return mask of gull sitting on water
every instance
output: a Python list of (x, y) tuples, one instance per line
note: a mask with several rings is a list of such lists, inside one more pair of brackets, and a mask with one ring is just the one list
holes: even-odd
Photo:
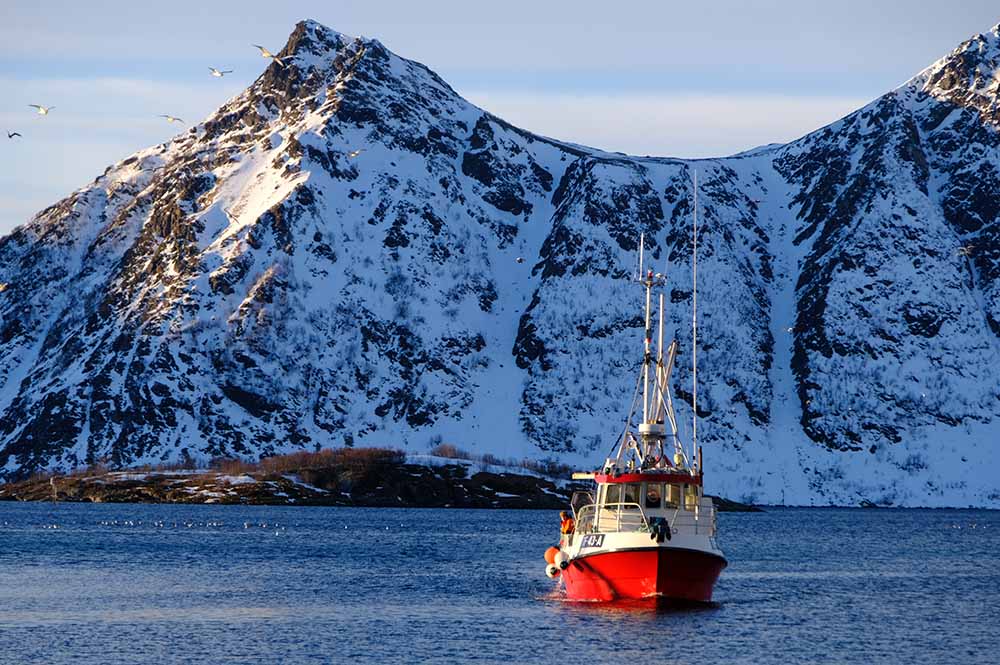
[(233, 70), (219, 70), (213, 67), (209, 67), (212, 76), (220, 78), (227, 74), (232, 73)]
[(253, 44), (253, 46), (259, 49), (262, 57), (271, 59), (276, 62), (281, 66), (285, 65), (284, 61), (276, 55), (272, 54), (269, 50), (264, 47), (259, 45)]
[(973, 245), (967, 245), (960, 247), (956, 250), (956, 255), (967, 257), (972, 257), (974, 249)]
[(363, 151), (363, 149), (358, 149), (347, 153), (349, 158), (354, 158), (360, 155)]
[(38, 114), (43, 116), (48, 114), (51, 110), (55, 108), (54, 106), (49, 107), (38, 105), (30, 104), (28, 106), (36, 109)]
[(165, 118), (169, 123), (173, 123), (178, 122), (183, 124), (184, 122), (183, 120), (177, 117), (165, 114), (161, 114), (159, 117)]

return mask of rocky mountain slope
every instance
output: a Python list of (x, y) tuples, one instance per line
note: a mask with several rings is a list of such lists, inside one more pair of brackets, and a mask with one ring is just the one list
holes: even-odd
[(425, 66), (396, 56), (376, 40), (348, 37), (308, 20), (297, 25), (282, 53), (288, 65), (272, 64), (250, 88), (171, 142), (139, 151), (0, 241), (0, 476), (100, 462), (124, 466), (226, 455), (253, 457), (304, 447), (365, 444), (424, 450), (444, 440), (478, 451), (597, 465), (614, 442), (633, 390), (641, 343), (640, 292), (631, 282), (639, 234), (646, 233), (646, 252), (670, 279), (670, 325), (682, 345), (675, 381), (680, 419), (690, 423), (691, 177), (697, 170), (702, 227), (699, 249), (699, 407), (710, 491), (749, 502), (1000, 506), (1000, 99), (1000, 26), (973, 38), (905, 84), (847, 117), (789, 144), (708, 160), (639, 158), (567, 144), (523, 131), (470, 104)]

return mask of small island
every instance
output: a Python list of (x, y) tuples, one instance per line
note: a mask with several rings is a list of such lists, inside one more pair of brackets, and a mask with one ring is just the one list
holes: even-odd
[[(343, 448), (301, 452), (264, 458), (258, 462), (227, 458), (214, 459), (205, 469), (192, 464), (150, 466), (127, 469), (113, 469), (98, 465), (65, 474), (35, 474), (29, 478), (0, 485), (0, 500), (112, 503), (158, 503), (388, 507), (533, 509), (562, 509), (568, 506), (574, 491), (589, 489), (589, 485), (569, 481), (570, 469), (556, 464), (526, 460), (501, 460), (493, 456), (475, 456), (449, 445), (441, 445), (424, 455), (408, 455), (402, 451), (388, 448)], [(756, 511), (760, 508), (714, 497), (720, 511)]]

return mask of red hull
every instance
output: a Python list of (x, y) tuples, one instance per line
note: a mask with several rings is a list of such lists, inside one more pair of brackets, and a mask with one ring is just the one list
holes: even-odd
[(699, 602), (711, 602), (714, 585), (727, 563), (722, 557), (695, 550), (659, 547), (614, 551), (595, 553), (574, 559), (562, 573), (568, 597), (573, 600), (606, 601), (629, 599), (665, 598)]

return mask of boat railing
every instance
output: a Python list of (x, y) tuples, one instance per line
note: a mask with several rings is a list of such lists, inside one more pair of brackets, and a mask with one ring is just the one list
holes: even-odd
[(649, 522), (640, 504), (632, 502), (621, 502), (617, 503), (592, 504), (582, 507), (577, 513), (575, 533), (588, 533), (597, 532), (602, 533), (639, 531), (649, 528)]
[(678, 507), (668, 519), (674, 533), (680, 533), (684, 532), (714, 536), (716, 532), (716, 509), (711, 499), (706, 498), (697, 503), (691, 505), (689, 509), (682, 509)]
[[(590, 504), (582, 507), (576, 511), (575, 533), (603, 533), (645, 531), (650, 530), (650, 519), (639, 503), (624, 502), (604, 504)], [(665, 517), (673, 533), (691, 533), (712, 536), (716, 534), (716, 509), (711, 500), (707, 498), (685, 509), (679, 506)]]

